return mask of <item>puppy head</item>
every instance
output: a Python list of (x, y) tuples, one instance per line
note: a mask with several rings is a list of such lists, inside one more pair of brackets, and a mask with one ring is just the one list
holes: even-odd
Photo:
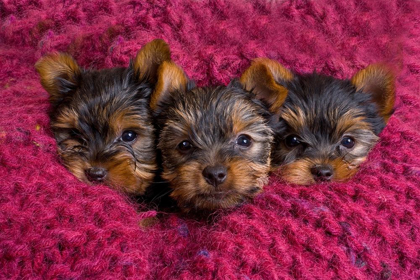
[(64, 54), (53, 54), (42, 58), (36, 63), (36, 68), (41, 78), (41, 83), (50, 95), (51, 109), (51, 127), (58, 145), (58, 152), (64, 165), (80, 180), (89, 183), (104, 183), (122, 191), (129, 193), (142, 194), (147, 186), (151, 183), (156, 169), (154, 139), (154, 130), (151, 120), (149, 101), (153, 86), (156, 81), (157, 69), (162, 61), (171, 59), (169, 48), (163, 40), (154, 40), (143, 47), (138, 53), (136, 58), (128, 68), (118, 68), (99, 70), (87, 70), (80, 68), (73, 58)]
[(172, 62), (164, 62), (159, 71), (159, 79), (151, 103), (156, 116), (160, 132), (158, 147), (162, 153), (163, 171), (163, 177), (169, 181), (173, 191), (171, 195), (184, 211), (207, 211), (234, 206), (253, 196), (260, 191), (267, 180), (267, 174), (269, 170), (272, 133), (265, 117), (268, 113), (260, 103), (252, 94), (243, 90), (239, 84), (234, 82), (227, 87), (215, 87), (193, 88), (182, 70)]
[[(377, 141), (379, 135), (392, 113), (395, 98), (394, 79), (392, 74), (386, 67), (379, 65), (372, 65), (358, 72), (351, 80), (340, 80), (316, 74), (302, 75), (293, 74), (276, 62), (266, 59), (257, 59), (241, 78), (247, 89), (264, 96), (273, 113), (278, 117), (278, 121), (273, 126), (275, 137), (272, 154), (272, 161), (274, 168), (280, 168), (281, 174), (285, 180), (293, 183), (305, 185), (323, 181), (345, 181), (352, 177)], [(278, 100), (285, 100), (281, 107), (275, 105)], [(249, 77), (244, 75), (248, 73), (254, 73)]]

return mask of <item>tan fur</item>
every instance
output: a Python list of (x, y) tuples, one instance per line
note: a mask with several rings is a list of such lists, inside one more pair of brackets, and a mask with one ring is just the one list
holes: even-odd
[(74, 110), (69, 108), (66, 108), (61, 111), (60, 111), (58, 116), (57, 117), (57, 121), (52, 124), (55, 128), (74, 128), (78, 126), (78, 114), (79, 113)]
[[(91, 184), (86, 176), (84, 171), (94, 166), (105, 168), (108, 173), (104, 184), (109, 185), (123, 192), (139, 194), (143, 193), (154, 177), (154, 171), (158, 168), (154, 162), (136, 162), (132, 155), (126, 151), (121, 151), (115, 156), (106, 160), (100, 161), (88, 160), (78, 155), (77, 150), (83, 148), (73, 148), (82, 145), (79, 142), (70, 138), (62, 142), (59, 148), (59, 154), (62, 159), (63, 164), (80, 180), (86, 183)], [(124, 115), (124, 112), (120, 112), (110, 124), (113, 128), (115, 135), (121, 135), (124, 130), (129, 129), (134, 129), (141, 132), (145, 129), (135, 117), (131, 118)], [(133, 149), (142, 149), (144, 145), (149, 146), (153, 146), (152, 140), (148, 137), (143, 138), (139, 135), (132, 145)], [(55, 123), (53, 127), (67, 128), (65, 124)], [(74, 129), (79, 129), (75, 125)]]
[[(106, 169), (105, 177), (98, 180), (89, 178), (96, 183), (100, 182), (127, 193), (143, 194), (147, 186), (151, 184), (157, 168), (155, 160), (154, 132), (147, 106), (138, 102), (136, 106), (143, 106), (140, 111), (138, 107), (130, 107), (132, 99), (126, 98), (130, 95), (137, 95), (137, 91), (126, 92), (124, 96), (108, 94), (109, 87), (121, 88), (122, 79), (110, 80), (110, 84), (95, 83), (96, 79), (78, 79), (85, 77), (101, 77), (101, 75), (122, 75), (121, 78), (131, 78), (125, 80), (134, 88), (138, 82), (145, 83), (148, 91), (157, 80), (157, 70), (163, 61), (171, 60), (169, 46), (162, 40), (158, 39), (146, 44), (138, 53), (132, 65), (134, 72), (139, 75), (138, 80), (127, 76), (133, 72), (123, 69), (85, 70), (80, 68), (76, 62), (70, 55), (57, 53), (50, 54), (40, 59), (35, 66), (40, 76), (42, 85), (50, 95), (50, 100), (52, 104), (51, 121), (51, 126), (58, 145), (58, 152), (64, 165), (80, 180), (90, 184), (87, 174), (92, 167)], [(132, 130), (137, 134), (136, 139), (130, 142), (122, 143), (121, 137), (126, 130)], [(84, 106), (89, 109), (89, 113), (76, 111)], [(83, 86), (89, 80), (92, 84), (89, 88)], [(64, 83), (64, 88), (60, 88), (62, 79)], [(93, 139), (86, 139), (86, 135)]]
[(141, 80), (148, 78), (150, 82), (155, 83), (157, 79), (157, 70), (162, 63), (171, 59), (171, 54), (170, 49), (167, 43), (160, 39), (155, 39), (142, 47), (139, 51), (134, 61), (134, 68), (139, 74), (140, 81)]
[(297, 160), (289, 164), (282, 165), (279, 169), (282, 177), (286, 181), (293, 184), (306, 185), (314, 184), (315, 182), (313, 175), (311, 173), (311, 168), (316, 165), (326, 164), (327, 165), (331, 165), (333, 169), (333, 177), (330, 181), (345, 181), (352, 177), (357, 172), (359, 165), (365, 161), (366, 157), (361, 158), (357, 158), (351, 162), (345, 162), (342, 158), (330, 159), (319, 159), (313, 160), (306, 158)]
[(394, 75), (390, 69), (383, 65), (379, 64), (373, 64), (361, 70), (354, 75), (351, 80), (353, 84), (357, 89), (367, 93), (373, 94), (373, 101), (378, 104), (380, 111), (381, 116), (385, 119), (385, 122), (387, 122), (393, 110), (394, 105), (395, 101), (395, 79)]
[(315, 181), (310, 171), (310, 170), (314, 164), (311, 160), (307, 159), (301, 159), (279, 167), (280, 173), (284, 180), (290, 183), (302, 185), (307, 185), (315, 183)]
[(300, 131), (306, 126), (308, 115), (299, 108), (297, 108), (299, 107), (295, 108), (295, 111), (288, 109), (283, 109), (281, 115), (284, 120), (296, 131), (298, 132)]
[(60, 94), (56, 78), (62, 78), (74, 82), (75, 77), (81, 73), (81, 69), (73, 58), (69, 55), (61, 53), (53, 53), (42, 58), (34, 65), (39, 74), (41, 79), (41, 83), (45, 90), (49, 93), (51, 98), (53, 99)]
[(245, 70), (240, 79), (240, 81), (246, 90), (251, 91), (251, 90), (260, 98), (265, 100), (270, 106), (270, 111), (277, 114), (281, 106), (284, 102), (287, 96), (287, 89), (278, 83), (290, 80), (293, 78), (293, 74), (287, 69), (277, 62), (266, 58), (259, 58), (254, 60), (249, 68)]
[[(268, 181), (269, 164), (265, 165), (255, 163), (241, 159), (235, 159), (231, 161), (223, 163), (228, 169), (227, 180), (216, 189), (205, 181), (201, 174), (205, 166), (196, 162), (180, 166), (176, 172), (164, 172), (163, 177), (173, 184), (173, 191), (171, 195), (178, 203), (184, 211), (188, 211), (192, 208), (199, 209), (214, 210), (220, 208), (227, 208), (236, 205), (244, 200), (244, 198), (249, 198), (261, 191), (263, 187)], [(250, 192), (250, 188), (257, 188), (256, 192)]]
[(155, 110), (160, 102), (171, 92), (175, 90), (185, 91), (188, 82), (188, 78), (184, 72), (179, 66), (174, 63), (170, 61), (166, 61), (159, 67), (158, 74), (158, 81), (156, 85), (155, 90), (151, 97), (150, 106), (152, 110)]
[(367, 158), (365, 157), (363, 158), (358, 158), (354, 161), (349, 163), (345, 162), (341, 159), (337, 159), (327, 162), (333, 167), (334, 171), (334, 181), (345, 181), (352, 177), (357, 171), (358, 166)]
[(337, 121), (335, 132), (337, 136), (343, 135), (346, 131), (358, 129), (369, 130), (371, 130), (371, 127), (369, 123), (365, 122), (365, 118), (361, 116), (357, 116), (359, 111), (355, 110), (350, 110), (340, 117)]

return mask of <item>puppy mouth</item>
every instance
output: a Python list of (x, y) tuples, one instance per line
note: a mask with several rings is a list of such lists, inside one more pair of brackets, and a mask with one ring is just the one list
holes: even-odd
[(196, 195), (197, 199), (207, 200), (212, 202), (217, 201), (223, 202), (224, 200), (228, 200), (233, 199), (251, 197), (255, 195), (260, 191), (261, 191), (261, 187), (256, 185), (252, 185), (241, 187), (243, 186), (238, 186), (234, 184), (226, 182), (226, 183), (216, 187), (207, 183), (203, 186), (199, 187), (199, 191)]
[(112, 182), (106, 179), (96, 180), (91, 181), (91, 180), (88, 179), (88, 178), (84, 181), (91, 185), (109, 185), (113, 186)]
[(203, 206), (199, 207), (202, 209), (213, 210), (220, 208), (229, 208), (233, 206), (238, 205), (246, 200), (242, 195), (238, 195), (237, 192), (231, 191), (225, 192), (221, 191), (219, 192), (215, 192), (211, 194), (200, 194), (195, 197), (195, 205), (199, 204)]
[(197, 194), (197, 197), (200, 198), (204, 199), (208, 198), (221, 199), (225, 198), (234, 193), (235, 192), (231, 190), (225, 191), (221, 190), (217, 190), (215, 191), (214, 191), (202, 193)]
[(235, 204), (239, 204), (249, 198), (253, 197), (262, 188), (255, 187), (251, 187), (249, 193), (243, 193), (239, 190), (233, 188), (225, 190), (213, 190), (209, 192), (195, 194), (195, 200), (200, 200), (204, 202), (208, 202), (214, 204), (218, 204), (221, 208), (229, 207)]
[(233, 194), (235, 192), (231, 191), (217, 191), (215, 192), (210, 193), (212, 194), (207, 195), (208, 198), (212, 200), (222, 200), (227, 198)]

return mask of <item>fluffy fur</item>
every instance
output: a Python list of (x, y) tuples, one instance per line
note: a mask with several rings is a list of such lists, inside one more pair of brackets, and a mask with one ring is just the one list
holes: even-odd
[(169, 48), (163, 40), (154, 40), (143, 47), (138, 53), (136, 58), (128, 68), (117, 68), (98, 70), (88, 70), (80, 68), (71, 56), (58, 53), (45, 56), (36, 63), (36, 68), (41, 78), (41, 83), (50, 95), (50, 100), (52, 107), (50, 114), (51, 122), (51, 128), (57, 141), (58, 151), (64, 165), (80, 180), (87, 183), (104, 183), (124, 192), (136, 194), (143, 194), (154, 178), (156, 168), (154, 131), (149, 108), (150, 96), (156, 81), (157, 69), (162, 62), (171, 58)]
[(236, 80), (226, 87), (196, 87), (191, 84), (181, 68), (172, 62), (164, 62), (159, 69), (159, 76), (155, 92), (152, 97), (151, 106), (157, 121), (158, 141), (158, 148), (162, 156), (163, 178), (168, 180), (173, 190), (171, 194), (183, 211), (208, 211), (235, 206), (260, 192), (268, 180), (268, 174), (270, 163), (270, 151), (272, 138), (272, 132), (267, 123), (267, 118), (269, 114), (255, 96), (242, 89), (241, 85)]
[[(420, 1), (393, 0), (225, 1), (156, 0), (152, 1), (78, 0), (68, 1), (22, 0), (0, 2), (0, 279), (243, 279), (420, 279), (420, 223), (419, 217), (420, 193), (420, 97), (418, 93), (420, 85)], [(342, 183), (319, 184), (314, 187), (289, 185), (273, 175), (262, 192), (250, 202), (229, 211), (216, 211), (213, 223), (194, 220), (178, 214), (148, 210), (144, 204), (132, 204), (125, 196), (103, 185), (90, 185), (80, 181), (57, 161), (56, 141), (50, 131), (48, 94), (41, 86), (34, 65), (39, 58), (54, 51), (69, 53), (79, 64), (87, 68), (127, 67), (129, 61), (143, 45), (156, 38), (163, 38), (171, 47), (172, 57), (198, 85), (227, 85), (232, 78), (240, 76), (254, 58), (268, 57), (299, 73), (316, 72), (342, 79), (350, 77), (370, 64), (379, 61), (397, 61), (396, 98), (395, 111), (380, 135), (380, 139), (352, 180)]]
[(281, 169), (281, 176), (288, 182), (305, 185), (325, 181), (344, 181), (350, 179), (357, 171), (361, 163), (365, 161), (369, 152), (379, 139), (379, 135), (392, 113), (395, 99), (395, 85), (393, 73), (384, 66), (380, 65), (372, 65), (356, 73), (351, 80), (341, 80), (315, 73), (301, 75), (292, 73), (276, 62), (270, 59), (256, 59), (241, 77), (241, 81), (247, 89), (252, 91), (263, 97), (276, 117), (273, 127), (275, 134), (275, 140), (273, 144), (272, 159), (273, 169), (277, 168)]

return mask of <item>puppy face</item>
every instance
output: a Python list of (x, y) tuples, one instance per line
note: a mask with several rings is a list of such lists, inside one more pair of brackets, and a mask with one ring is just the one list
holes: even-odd
[(238, 86), (187, 89), (187, 79), (181, 69), (174, 64), (164, 63), (160, 73), (163, 80), (157, 81), (163, 91), (154, 93), (156, 102), (155, 110), (160, 130), (160, 134), (158, 147), (162, 153), (163, 165), (163, 178), (169, 181), (173, 191), (171, 195), (184, 211), (195, 210), (212, 210), (234, 206), (253, 196), (260, 191), (267, 180), (270, 162), (270, 150), (272, 138), (271, 131), (264, 116), (268, 114), (260, 103), (250, 94)]
[(128, 193), (142, 194), (153, 179), (156, 166), (154, 140), (154, 129), (152, 124), (149, 103), (152, 87), (156, 80), (156, 74), (158, 66), (163, 60), (170, 59), (169, 47), (162, 40), (155, 40), (143, 47), (139, 52), (134, 62), (127, 68), (117, 68), (101, 70), (82, 70), (70, 56), (62, 54), (55, 54), (44, 57), (35, 65), (41, 77), (41, 83), (50, 94), (50, 100), (52, 104), (51, 116), (51, 127), (58, 145), (58, 151), (63, 163), (78, 179), (87, 183), (103, 183)]
[[(266, 59), (258, 59), (244, 74), (241, 79), (248, 89), (260, 90), (272, 108), (278, 98), (284, 101), (283, 107), (273, 110), (278, 117), (278, 121), (273, 126), (275, 137), (272, 154), (273, 168), (279, 168), (285, 180), (292, 183), (305, 185), (325, 181), (345, 181), (353, 176), (379, 138), (378, 136), (392, 113), (395, 96), (394, 79), (391, 73), (383, 66), (373, 65), (357, 73), (352, 80), (340, 80), (316, 74), (302, 75), (294, 75), (277, 63)], [(260, 78), (254, 80), (253, 75), (268, 76), (265, 80)], [(276, 87), (282, 88), (280, 92)]]

